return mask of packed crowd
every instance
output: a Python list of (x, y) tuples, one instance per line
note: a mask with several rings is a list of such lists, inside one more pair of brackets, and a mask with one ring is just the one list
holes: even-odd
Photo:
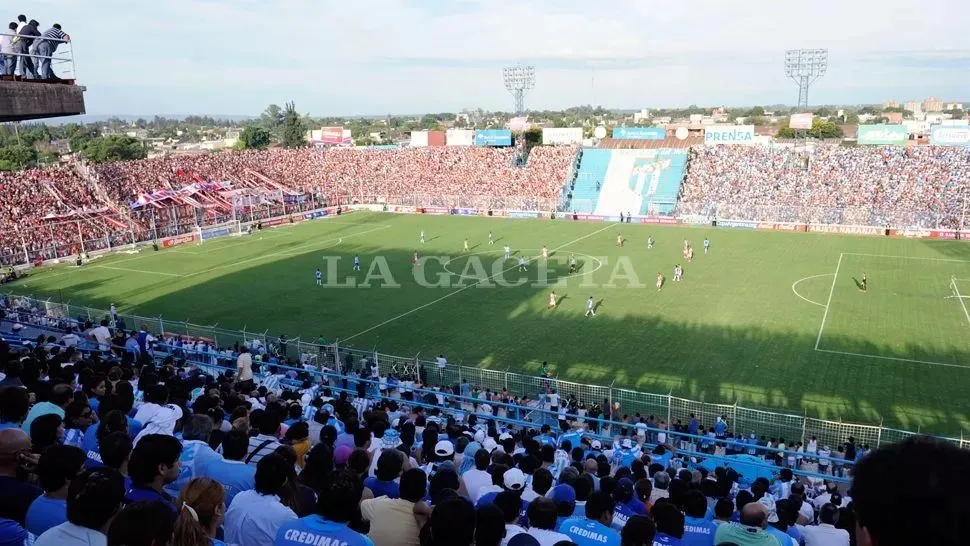
[(693, 149), (677, 212), (684, 214), (701, 214), (713, 217), (750, 220), (932, 228), (959, 228), (970, 192), (970, 148), (921, 146), (909, 147), (856, 147), (818, 146), (809, 156), (806, 170), (805, 160), (790, 149), (746, 146), (714, 146)]
[[(438, 206), (455, 206), (459, 196), (466, 201), (482, 195), (482, 208), (494, 206), (487, 199), (506, 197), (552, 199), (560, 195), (573, 166), (574, 150), (563, 147), (538, 147), (531, 153), (527, 167), (514, 166), (514, 149), (477, 147), (417, 148), (400, 150), (312, 149), (232, 152), (160, 158), (96, 165), (86, 169), (75, 165), (0, 175), (0, 240), (0, 263), (22, 262), (26, 253), (30, 260), (75, 254), (81, 250), (79, 238), (85, 240), (85, 251), (129, 243), (135, 232), (139, 241), (155, 227), (160, 237), (194, 230), (200, 221), (193, 207), (168, 201), (163, 206), (127, 212), (139, 196), (159, 190), (177, 190), (198, 181), (232, 182), (236, 187), (261, 187), (304, 196), (327, 196), (345, 201), (423, 195)], [(119, 225), (101, 217), (101, 221), (84, 217), (82, 222), (71, 222), (87, 211), (109, 212)], [(215, 223), (207, 210), (204, 222)]]
[[(0, 544), (71, 545), (388, 545), (457, 546), (514, 545), (854, 545), (965, 544), (962, 516), (970, 513), (970, 453), (932, 439), (918, 437), (859, 456), (849, 490), (834, 481), (806, 479), (781, 462), (770, 478), (697, 463), (697, 455), (681, 454), (677, 439), (663, 427), (618, 427), (603, 441), (579, 419), (537, 429), (499, 416), (484, 397), (478, 407), (455, 408), (445, 389), (425, 390), (419, 382), (402, 386), (360, 370), (375, 381), (343, 377), (324, 382), (296, 369), (286, 373), (264, 360), (274, 358), (264, 347), (238, 348), (227, 372), (215, 374), (175, 356), (153, 357), (154, 338), (145, 328), (128, 333), (123, 349), (112, 351), (112, 321), (108, 316), (98, 327), (40, 338), (24, 346), (0, 344)], [(554, 416), (565, 403), (548, 391), (542, 398)], [(71, 321), (51, 316), (48, 332)], [(79, 350), (84, 339), (106, 352)]]
[(42, 32), (40, 23), (22, 14), (0, 30), (0, 76), (17, 76), (27, 79), (53, 80), (57, 78), (52, 68), (52, 57), (61, 44), (70, 41), (70, 36), (63, 32), (61, 25), (56, 23)]

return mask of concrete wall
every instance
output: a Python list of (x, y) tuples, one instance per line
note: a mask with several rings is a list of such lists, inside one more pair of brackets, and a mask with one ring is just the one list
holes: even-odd
[(20, 121), (25, 120), (84, 114), (85, 110), (83, 95), (84, 87), (75, 85), (26, 82), (0, 81), (0, 122)]

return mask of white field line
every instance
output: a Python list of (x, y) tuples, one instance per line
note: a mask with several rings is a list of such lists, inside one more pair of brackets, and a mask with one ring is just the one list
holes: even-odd
[(823, 274), (815, 275), (803, 278), (796, 281), (792, 284), (791, 288), (794, 294), (803, 300), (809, 303), (819, 306), (825, 307), (825, 305), (808, 299), (799, 294), (796, 289), (796, 286), (800, 283), (804, 281), (816, 278), (833, 275), (832, 273)]
[(815, 346), (815, 350), (820, 350), (818, 349), (828, 314), (838, 275), (844, 253), (840, 253), (840, 254), (836, 269), (833, 275), (833, 279), (827, 302), (825, 305), (825, 310), (818, 334)]
[(134, 269), (128, 268), (116, 267), (105, 265), (94, 265), (93, 268), (99, 268), (104, 269), (121, 271), (134, 273), (138, 273), (151, 274), (175, 277), (183, 277), (186, 275), (172, 273), (158, 272), (160, 271), (144, 270)]
[[(260, 255), (255, 257), (240, 261), (235, 261), (203, 270), (186, 274), (182, 277), (191, 277), (207, 273), (228, 267), (232, 267), (274, 256), (285, 256), (305, 247), (315, 246), (325, 243), (335, 242), (346, 239), (363, 235), (390, 227), (389, 225), (381, 225), (381, 226), (359, 232), (336, 237), (322, 241), (314, 241), (307, 243), (282, 251)], [(321, 247), (315, 248), (308, 248), (305, 250), (321, 250), (330, 246), (325, 244)]]
[(865, 253), (843, 252), (844, 255), (872, 257), (916, 260), (938, 261), (945, 262), (970, 263), (970, 260), (966, 260), (942, 258), (909, 256), (886, 255)]
[[(400, 319), (451, 297), (500, 275), (519, 267), (518, 264), (491, 275), (474, 283), (464, 286), (427, 303), (421, 305), (384, 321), (378, 324), (356, 333), (348, 337), (340, 339), (340, 341), (348, 341)], [(586, 235), (573, 240), (550, 250), (550, 252), (554, 252), (575, 243), (588, 238), (608, 229), (616, 228), (611, 224)], [(540, 257), (536, 256), (529, 259), (526, 263), (530, 263)]]
[(970, 324), (970, 312), (969, 312), (963, 297), (960, 293), (956, 278), (951, 279), (951, 284), (960, 302), (968, 322)]
[(945, 363), (904, 358), (865, 354), (825, 349), (814, 349), (819, 352), (852, 356), (878, 359), (912, 363), (932, 365), (936, 366), (957, 368), (970, 369), (968, 365)]

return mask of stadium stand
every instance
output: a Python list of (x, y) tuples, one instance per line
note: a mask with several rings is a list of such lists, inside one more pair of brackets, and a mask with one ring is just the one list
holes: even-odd
[[(960, 515), (969, 511), (965, 491), (970, 470), (970, 453), (928, 437), (916, 437), (869, 452), (848, 439), (839, 458), (827, 457), (817, 445), (801, 452), (756, 445), (750, 455), (725, 438), (721, 420), (710, 424), (708, 435), (693, 421), (682, 431), (596, 418), (548, 389), (532, 403), (496, 392), (479, 398), (465, 396), (460, 386), (378, 373), (369, 368), (328, 372), (322, 367), (298, 367), (263, 346), (217, 348), (196, 341), (155, 338), (146, 329), (135, 333), (127, 344), (104, 349), (91, 326), (4, 299), (0, 311), (41, 337), (30, 340), (21, 327), (0, 341), (0, 537), (8, 544), (29, 544), (38, 530), (37, 543), (74, 544), (64, 537), (79, 536), (89, 543), (122, 543), (220, 544), (217, 535), (239, 544), (467, 544), (495, 534), (501, 543), (503, 522), (509, 544), (652, 544), (837, 544), (894, 545), (925, 541), (946, 546), (965, 543)], [(524, 409), (556, 416), (562, 427), (536, 426), (521, 419)], [(58, 331), (64, 326), (81, 326), (77, 334)], [(78, 462), (86, 458), (88, 470), (78, 473)]]
[(687, 158), (686, 149), (641, 148), (637, 149), (613, 149), (587, 148), (583, 152), (576, 184), (573, 189), (573, 197), (569, 207), (571, 211), (608, 216), (618, 216), (621, 212), (625, 214), (647, 215), (670, 214), (674, 209), (685, 172)]

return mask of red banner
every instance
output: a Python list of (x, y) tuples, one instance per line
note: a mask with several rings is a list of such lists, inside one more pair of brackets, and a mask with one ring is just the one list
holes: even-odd
[(197, 237), (193, 234), (187, 234), (176, 236), (168, 237), (161, 240), (161, 246), (164, 248), (168, 248), (183, 244), (194, 242)]
[(291, 223), (291, 219), (288, 217), (277, 217), (261, 221), (262, 227), (271, 227), (287, 223)]
[(343, 127), (323, 127), (321, 130), (321, 141), (325, 144), (331, 144), (338, 145), (343, 143)]
[(677, 222), (676, 218), (672, 217), (638, 217), (638, 222), (642, 224), (676, 224)]
[(960, 234), (956, 231), (942, 231), (934, 230), (929, 232), (929, 237), (936, 239), (960, 239)]

